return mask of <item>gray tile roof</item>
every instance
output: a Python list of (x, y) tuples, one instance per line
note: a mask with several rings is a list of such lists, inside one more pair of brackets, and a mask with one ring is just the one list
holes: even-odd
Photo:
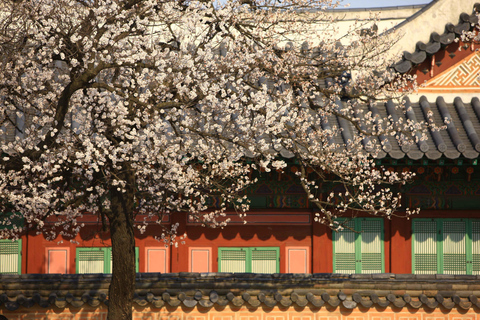
[[(406, 73), (411, 70), (411, 68), (424, 62), (427, 57), (431, 56), (441, 50), (441, 49), (454, 42), (454, 40), (460, 36), (463, 32), (473, 30), (475, 26), (478, 22), (478, 18), (475, 13), (470, 14), (466, 13), (462, 13), (459, 18), (459, 21), (456, 25), (449, 23), (445, 26), (445, 30), (443, 34), (439, 34), (435, 32), (430, 34), (430, 41), (427, 43), (419, 42), (417, 43), (415, 52), (404, 52), (402, 59), (393, 66), (395, 70), (401, 73)], [(480, 4), (475, 4), (475, 11), (479, 12)]]
[[(151, 273), (137, 274), (136, 292), (134, 298), (134, 304), (141, 306), (149, 305), (158, 308), (165, 306), (183, 306), (189, 308), (199, 305), (206, 308), (229, 305), (239, 307), (243, 305), (257, 307), (262, 305), (271, 308), (275, 306), (286, 307), (293, 305), (303, 308), (308, 305), (319, 307), (324, 305), (337, 306), (350, 309), (360, 306), (367, 308), (392, 306), (399, 308), (403, 307), (417, 309), (425, 307), (433, 308), (442, 307), (448, 309), (457, 308), (467, 310), (471, 308), (480, 308), (480, 276), (468, 275), (358, 274), (351, 275), (337, 274), (240, 274), (218, 273), (188, 273), (159, 274)], [(61, 309), (72, 306), (77, 308), (86, 305), (95, 307), (109, 302), (107, 297), (110, 275), (99, 274), (81, 275), (45, 275), (29, 274), (27, 275), (0, 275), (0, 309), (15, 310), (21, 307), (29, 308), (37, 305), (43, 308), (57, 307)]]
[[(392, 136), (381, 136), (369, 139), (379, 139), (382, 144), (382, 149), (376, 157), (380, 159), (387, 157), (398, 159), (406, 158), (413, 160), (427, 159), (436, 160), (441, 158), (454, 159), (462, 158), (471, 159), (478, 158), (480, 151), (480, 100), (476, 97), (469, 101), (465, 101), (458, 97), (452, 102), (446, 102), (442, 96), (437, 97), (436, 101), (429, 101), (423, 95), (418, 102), (412, 103), (407, 97), (405, 101), (406, 107), (411, 106), (410, 111), (405, 114), (396, 110), (396, 104), (392, 101), (368, 108), (372, 113), (378, 114), (383, 118), (388, 118), (392, 123), (409, 120), (416, 122), (423, 121), (427, 123), (433, 123), (438, 127), (444, 127), (443, 131), (428, 130), (427, 135), (427, 140), (419, 140), (419, 142), (401, 146), (396, 138)], [(335, 116), (328, 119), (329, 126), (342, 128), (342, 134), (338, 134), (333, 140), (339, 144), (346, 144), (348, 137), (356, 131), (347, 121), (342, 121)]]

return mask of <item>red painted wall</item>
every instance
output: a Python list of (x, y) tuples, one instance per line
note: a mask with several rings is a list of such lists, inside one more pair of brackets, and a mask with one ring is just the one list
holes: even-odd
[(311, 226), (295, 226), (294, 228), (287, 226), (228, 226), (222, 229), (207, 229), (200, 227), (187, 227), (186, 230), (187, 237), (184, 245), (179, 245), (177, 249), (172, 250), (172, 272), (177, 272), (188, 271), (188, 247), (208, 247), (212, 248), (213, 272), (218, 272), (218, 267), (217, 260), (219, 247), (279, 247), (281, 260), (280, 263), (280, 272), (286, 272), (284, 263), (286, 246), (311, 246)]
[[(407, 273), (411, 273), (411, 220), (397, 218), (390, 221), (389, 226), (390, 224), (389, 233), (390, 239), (388, 247), (388, 255), (387, 252), (387, 245), (385, 249), (386, 257), (385, 263), (386, 265), (385, 271), (387, 272), (404, 274)], [(387, 263), (388, 261), (389, 268), (387, 268)]]
[[(313, 273), (329, 273), (333, 272), (332, 232), (328, 227), (317, 223), (312, 223), (308, 225), (275, 225), (273, 221), (271, 225), (230, 225), (222, 229), (214, 229), (186, 224), (186, 214), (177, 214), (172, 217), (172, 223), (179, 223), (177, 238), (179, 243), (178, 247), (170, 246), (167, 252), (169, 256), (167, 260), (169, 264), (167, 268), (170, 272), (189, 272), (189, 254), (192, 248), (205, 248), (210, 249), (211, 261), (211, 272), (218, 272), (218, 265), (217, 260), (219, 247), (280, 247), (280, 272), (285, 273), (287, 269), (286, 260), (286, 247), (305, 247), (310, 248), (309, 270)], [(41, 235), (36, 235), (32, 232), (22, 237), (22, 273), (47, 273), (47, 248), (68, 248), (68, 263), (67, 268), (69, 273), (75, 273), (75, 259), (76, 247), (98, 247), (111, 245), (108, 232), (98, 232), (98, 224), (87, 224), (73, 242), (69, 239), (60, 237), (52, 241), (48, 241)], [(411, 220), (400, 218), (384, 221), (384, 231), (385, 272), (398, 273), (411, 273)], [(156, 240), (155, 236), (159, 237), (163, 231), (159, 225), (151, 225), (145, 234), (138, 233), (136, 245), (139, 249), (139, 272), (147, 271), (146, 247), (152, 247), (164, 248), (165, 243)], [(454, 212), (446, 210), (423, 210), (421, 214), (412, 218), (479, 218), (478, 212), (473, 210), (466, 210)]]

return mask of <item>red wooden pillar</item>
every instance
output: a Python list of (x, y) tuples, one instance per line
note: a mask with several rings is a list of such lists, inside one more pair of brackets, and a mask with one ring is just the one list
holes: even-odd
[(384, 261), (385, 265), (384, 265), (386, 274), (387, 273), (391, 273), (391, 263), (390, 259), (391, 255), (391, 234), (392, 236), (391, 229), (392, 221), (389, 219), (384, 218), (384, 245), (383, 243), (384, 249)]
[(412, 258), (411, 251), (411, 221), (403, 218), (392, 218), (391, 224), (391, 229), (390, 254), (390, 269), (392, 273), (407, 274), (412, 272), (411, 264)]
[(175, 245), (171, 246), (170, 255), (170, 272), (174, 273), (179, 272), (186, 272), (188, 265), (188, 246), (181, 243), (180, 237), (186, 233), (187, 214), (178, 212), (171, 215), (171, 221), (172, 225), (179, 222), (179, 226), (177, 229), (177, 235), (176, 239), (179, 242), (177, 246)]
[(333, 258), (332, 235), (332, 231), (328, 227), (323, 224), (313, 221), (312, 224), (312, 248), (311, 252), (312, 258), (312, 273), (333, 273)]
[(23, 274), (27, 273), (28, 263), (28, 243), (30, 239), (30, 235), (27, 233), (21, 237), (22, 241), (21, 256), (22, 254), (21, 261), (21, 274)]
[(45, 263), (45, 254), (44, 239), (42, 235), (36, 235), (34, 231), (32, 231), (27, 234), (26, 239), (26, 244), (22, 246), (24, 250), (22, 254), (22, 262), (25, 266), (25, 273), (45, 273), (46, 271), (44, 267)]

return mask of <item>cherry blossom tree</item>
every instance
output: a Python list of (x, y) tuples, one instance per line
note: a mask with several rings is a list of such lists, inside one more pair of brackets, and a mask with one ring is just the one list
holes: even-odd
[[(135, 276), (134, 229), (144, 230), (148, 224), (135, 218), (144, 214), (150, 221), (161, 221), (163, 216), (183, 211), (210, 226), (220, 226), (227, 222), (224, 218), (226, 208), (234, 208), (242, 216), (248, 209), (248, 200), (241, 191), (256, 181), (250, 178), (253, 171), (281, 170), (286, 167), (285, 158), (295, 159), (300, 167), (297, 177), (312, 203), (320, 209), (316, 219), (337, 229), (335, 218), (353, 209), (377, 215), (393, 215), (400, 206), (400, 199), (387, 185), (406, 182), (412, 174), (390, 172), (374, 165), (374, 156), (383, 146), (375, 136), (391, 133), (407, 144), (421, 127), (411, 123), (391, 125), (370, 112), (363, 106), (387, 98), (398, 98), (408, 85), (408, 79), (391, 71), (392, 60), (385, 54), (396, 39), (391, 35), (377, 36), (370, 22), (355, 24), (347, 34), (339, 34), (326, 9), (334, 4), (327, 0), (230, 0), (217, 2), (209, 0), (4, 0), (0, 6), (0, 131), (2, 138), (0, 164), (0, 223), (11, 226), (0, 230), (0, 238), (18, 237), (27, 228), (35, 228), (51, 240), (61, 235), (74, 235), (83, 226), (76, 220), (84, 214), (97, 214), (112, 236), (113, 272), (109, 295), (109, 319), (131, 319)], [(335, 143), (333, 137), (344, 132), (329, 121), (333, 115), (347, 122), (354, 132), (346, 144)], [(331, 176), (345, 188), (342, 194), (320, 195), (318, 185)], [(222, 198), (221, 206), (212, 209), (205, 204), (211, 195)], [(25, 220), (23, 226), (11, 224), (16, 215)], [(8, 132), (17, 132), (14, 139), (9, 138)]]

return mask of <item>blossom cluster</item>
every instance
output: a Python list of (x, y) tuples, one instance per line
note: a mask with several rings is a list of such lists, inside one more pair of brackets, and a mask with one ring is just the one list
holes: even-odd
[[(406, 183), (413, 175), (409, 173), (395, 173), (375, 166), (374, 158), (383, 145), (376, 137), (386, 135), (410, 144), (424, 125), (410, 122), (393, 123), (374, 114), (364, 106), (404, 95), (411, 79), (391, 72), (392, 57), (386, 54), (396, 39), (391, 36), (362, 31), (371, 23), (355, 23), (347, 35), (339, 35), (325, 8), (335, 4), (325, 0), (293, 0), (285, 3), (273, 0), (185, 1), (140, 0), (136, 1), (104, 0), (26, 0), (2, 3), (0, 45), (0, 128), (17, 132), (15, 138), (3, 138), (0, 161), (0, 213), (16, 212), (25, 218), (25, 227), (36, 227), (50, 238), (77, 233), (82, 226), (78, 218), (87, 213), (108, 218), (112, 217), (112, 196), (119, 193), (131, 199), (131, 220), (138, 214), (148, 216), (137, 225), (141, 232), (152, 218), (160, 222), (165, 215), (184, 211), (206, 225), (224, 226), (225, 211), (232, 207), (242, 215), (248, 210), (248, 201), (241, 191), (256, 182), (251, 173), (258, 170), (283, 170), (286, 166), (285, 158), (294, 158), (302, 169), (296, 174), (310, 201), (319, 208), (317, 220), (335, 227), (335, 218), (351, 209), (390, 216), (398, 210), (402, 200), (388, 185)], [(318, 190), (321, 183), (330, 176), (345, 188), (341, 194), (322, 195)], [(345, 132), (332, 120), (335, 116), (346, 122), (354, 133), (345, 144), (334, 139)], [(18, 235), (23, 227), (0, 229), (0, 238)], [(207, 199), (212, 196), (222, 199), (217, 209), (208, 208)], [(397, 109), (406, 112), (400, 103)]]

